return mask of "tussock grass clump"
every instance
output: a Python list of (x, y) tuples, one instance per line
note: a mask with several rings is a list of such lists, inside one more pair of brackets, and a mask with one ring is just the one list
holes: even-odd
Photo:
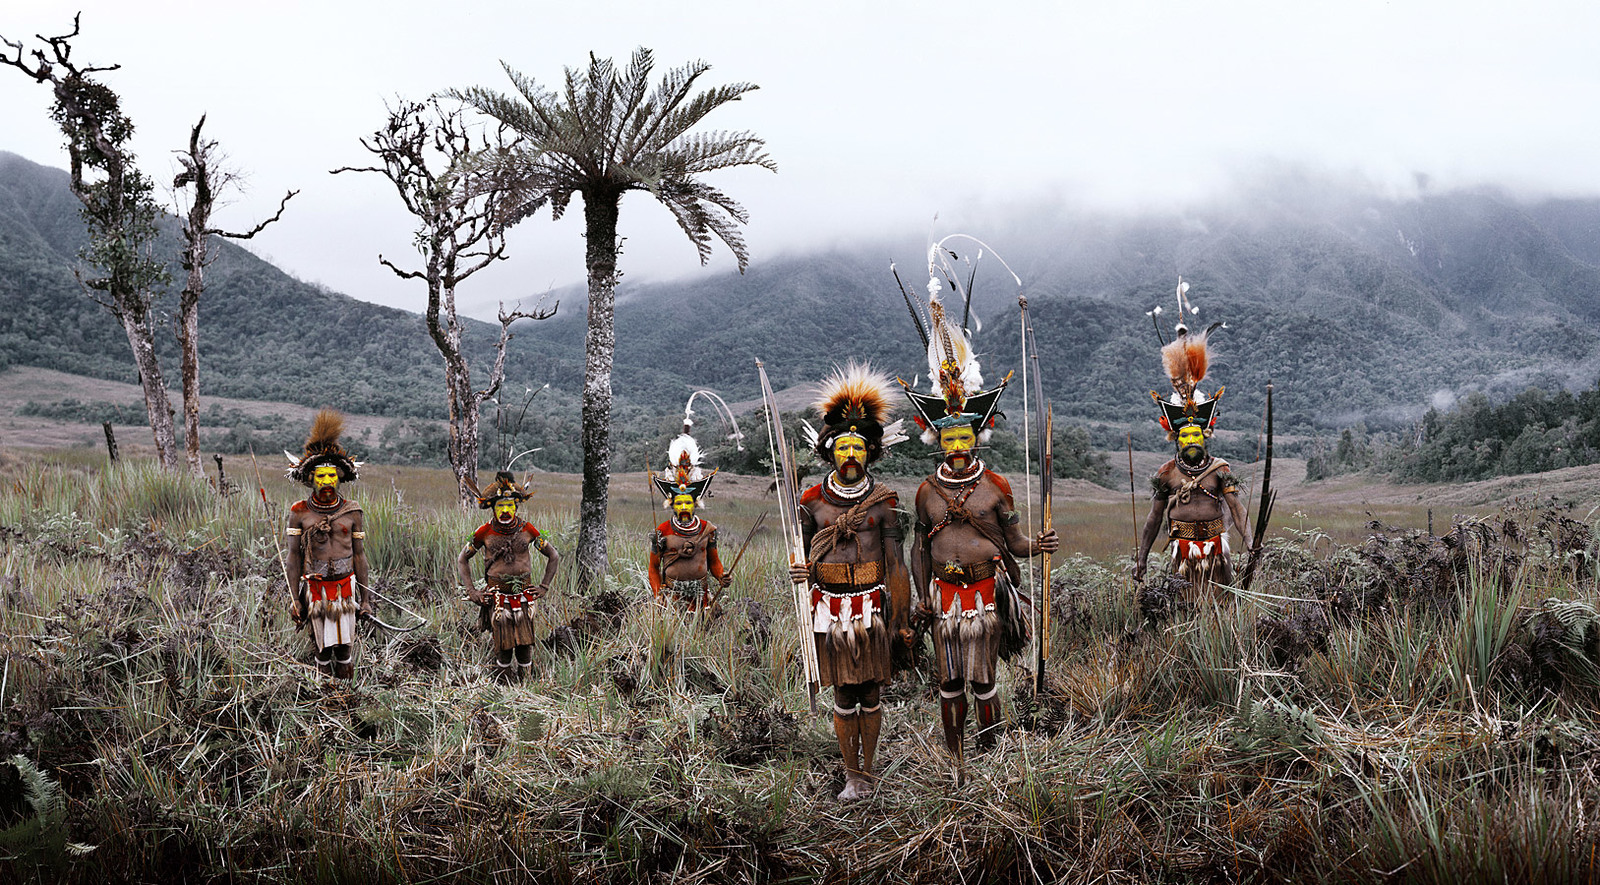
[[(487, 640), (454, 585), (453, 559), (482, 514), (409, 499), (400, 486), (359, 488), (386, 620), (428, 625), (398, 636), (364, 626), (356, 681), (331, 683), (306, 664), (305, 639), (292, 630), (274, 538), (282, 519), (245, 493), (218, 497), (204, 483), (143, 468), (20, 464), (0, 484), (0, 759), (0, 871), (7, 881), (185, 880), (414, 882), (441, 879), (514, 882), (1025, 881), (1581, 881), (1599, 876), (1600, 835), (1580, 810), (1600, 801), (1600, 634), (1590, 525), (1562, 507), (1515, 502), (1492, 519), (1459, 519), (1442, 537), (1372, 526), (1366, 541), (1346, 546), (1307, 526), (1275, 538), (1254, 588), (1206, 601), (1162, 575), (1137, 588), (1121, 563), (1068, 556), (1050, 577), (1055, 633), (1041, 693), (1025, 667), (1001, 668), (1007, 725), (994, 751), (967, 750), (967, 784), (957, 789), (938, 728), (937, 692), (925, 667), (905, 670), (887, 690), (876, 794), (848, 807), (835, 801), (842, 779), (826, 690), (812, 713), (776, 542), (758, 537), (715, 614), (693, 615), (652, 604), (641, 568), (657, 511), (617, 513), (612, 574), (584, 596), (565, 573), (539, 609), (534, 679), (508, 687), (486, 679)], [(530, 514), (560, 548), (571, 547), (573, 514), (555, 508)], [(735, 533), (754, 510), (736, 501), (718, 520)]]

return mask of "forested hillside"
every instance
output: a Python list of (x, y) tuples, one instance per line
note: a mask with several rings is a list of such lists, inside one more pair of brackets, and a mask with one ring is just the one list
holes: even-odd
[[(1285, 174), (1206, 209), (1133, 219), (1032, 211), (982, 233), (1022, 275), (1041, 350), (1041, 366), (1059, 418), (1111, 431), (1151, 419), (1147, 391), (1163, 385), (1149, 308), (1167, 304), (1161, 330), (1170, 336), (1172, 287), (1182, 273), (1204, 321), (1227, 321), (1214, 340), (1211, 386), (1227, 385), (1222, 426), (1251, 429), (1258, 423), (1266, 381), (1275, 382), (1280, 430), (1317, 432), (1356, 424), (1417, 420), (1431, 404), (1475, 390), (1508, 395), (1532, 385), (1584, 389), (1600, 374), (1600, 200), (1522, 202), (1491, 192), (1428, 194), (1401, 200)], [(888, 266), (894, 259), (908, 284), (923, 285), (922, 256), (868, 244), (847, 251), (755, 261), (747, 274), (700, 275), (669, 283), (627, 283), (618, 288), (616, 386), (619, 444), (629, 458), (657, 449), (690, 391), (708, 386), (734, 402), (756, 398), (755, 358), (764, 358), (776, 387), (814, 381), (838, 361), (862, 357), (908, 380), (927, 368)], [(243, 250), (225, 245), (202, 309), (203, 388), (208, 394), (289, 401), (397, 416), (443, 417), (442, 369), (418, 315), (368, 304), (295, 280)], [(132, 381), (132, 368), (120, 328), (81, 292), (70, 274), (82, 230), (62, 172), (0, 153), (0, 360)], [(566, 291), (557, 318), (518, 326), (507, 382), (514, 388), (553, 385), (525, 422), (531, 444), (545, 444), (547, 464), (565, 466), (575, 433), (584, 317), (582, 292)], [(1017, 366), (1017, 289), (995, 263), (985, 260), (977, 277), (977, 311), (986, 326), (976, 339), (990, 382)], [(482, 359), (495, 328), (472, 322), (468, 337)]]
[[(444, 416), (443, 369), (420, 315), (359, 301), (292, 278), (245, 250), (224, 242), (207, 277), (208, 289), (201, 306), (202, 394), (334, 406), (352, 411), (399, 416)], [(81, 290), (72, 273), (84, 236), (76, 201), (67, 189), (67, 174), (0, 151), (0, 364), (26, 364), (121, 381), (136, 380), (122, 328)], [(468, 334), (480, 357), (489, 354), (496, 328), (476, 322)], [(177, 348), (173, 336), (157, 334), (164, 364), (176, 367)], [(162, 246), (176, 261), (175, 225), (168, 224)], [(170, 316), (178, 286), (162, 304)]]

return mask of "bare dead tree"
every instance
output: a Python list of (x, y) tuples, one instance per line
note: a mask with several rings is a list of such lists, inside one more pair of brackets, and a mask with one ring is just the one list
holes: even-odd
[(35, 35), (41, 45), (27, 51), (22, 42), (0, 37), (0, 63), (16, 68), (53, 91), (52, 117), (66, 137), (72, 191), (80, 202), (90, 241), (79, 254), (91, 273), (75, 272), (90, 297), (109, 311), (123, 325), (139, 375), (159, 463), (168, 470), (178, 469), (173, 412), (155, 349), (153, 314), (155, 291), (169, 279), (165, 266), (154, 254), (159, 214), (151, 181), (138, 170), (128, 144), (135, 127), (121, 110), (119, 95), (91, 76), (121, 67), (82, 65), (72, 59), (72, 42), (80, 33), (79, 15), (74, 17), (74, 30), (62, 36)]
[(482, 403), (497, 394), (504, 380), (506, 352), (511, 326), (518, 319), (544, 320), (554, 315), (560, 303), (544, 309), (543, 300), (531, 311), (499, 309), (500, 334), (485, 386), (475, 389), (462, 342), (463, 327), (456, 308), (456, 290), (460, 283), (494, 262), (505, 258), (505, 236), (495, 223), (504, 193), (493, 188), (467, 195), (454, 176), (460, 160), (476, 151), (502, 147), (501, 134), (473, 136), (458, 111), (443, 108), (436, 98), (390, 108), (388, 124), (360, 143), (380, 160), (380, 166), (337, 168), (331, 172), (377, 172), (391, 180), (407, 210), (419, 220), (414, 244), (424, 260), (421, 271), (401, 268), (380, 254), (379, 262), (403, 279), (423, 279), (429, 292), (425, 315), (428, 331), (444, 360), (450, 426), (449, 457), (463, 503), (472, 500), (481, 445), (480, 416)]
[[(177, 153), (182, 170), (172, 184), (184, 219), (181, 264), (187, 275), (185, 285), (180, 295), (176, 335), (180, 345), (186, 456), (190, 471), (198, 476), (204, 474), (200, 459), (199, 410), (198, 306), (205, 289), (205, 269), (216, 257), (212, 244), (213, 237), (243, 240), (251, 239), (272, 223), (280, 220), (287, 203), (299, 191), (289, 190), (281, 201), (276, 214), (244, 232), (234, 232), (211, 226), (211, 217), (221, 195), (229, 188), (239, 186), (238, 173), (225, 167), (217, 142), (201, 137), (207, 115), (203, 115), (192, 129), (187, 151)], [(194, 189), (185, 212), (180, 195), (189, 187)]]

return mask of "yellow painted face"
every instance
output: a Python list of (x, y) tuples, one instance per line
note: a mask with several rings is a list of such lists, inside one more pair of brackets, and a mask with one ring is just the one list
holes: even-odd
[(673, 513), (685, 522), (693, 516), (695, 509), (695, 500), (693, 496), (686, 494), (678, 494), (673, 497), (671, 504)]
[(865, 438), (854, 435), (847, 434), (836, 437), (832, 449), (833, 458), (836, 468), (843, 468), (846, 463), (852, 459), (862, 466), (866, 464), (868, 447)]
[(960, 452), (969, 452), (976, 446), (976, 434), (970, 425), (963, 424), (940, 430), (939, 441), (941, 449), (947, 453)]
[(515, 500), (502, 498), (497, 500), (493, 503), (493, 514), (496, 519), (503, 522), (510, 522), (516, 518), (518, 509), (518, 505)]
[(339, 484), (339, 472), (336, 466), (324, 464), (314, 468), (311, 475), (313, 489), (317, 491), (336, 489)]
[(1205, 436), (1201, 427), (1190, 424), (1180, 429), (1177, 436), (1177, 441), (1180, 447), (1185, 448), (1192, 446), (1204, 446)]

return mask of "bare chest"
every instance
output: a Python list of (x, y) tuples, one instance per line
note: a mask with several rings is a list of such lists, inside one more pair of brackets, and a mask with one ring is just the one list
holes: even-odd
[(528, 573), (531, 564), (529, 536), (526, 532), (519, 530), (510, 534), (490, 533), (484, 540), (485, 566), (489, 574), (496, 575), (512, 573)]
[(894, 519), (894, 513), (887, 503), (878, 503), (853, 516), (847, 516), (853, 508), (822, 499), (808, 505), (816, 530), (834, 528), (833, 546), (816, 559), (822, 562), (864, 562), (877, 560), (883, 557), (885, 534)]
[(291, 514), (290, 525), (300, 530), (301, 545), (313, 556), (320, 558), (349, 555), (360, 524), (361, 511), (357, 508), (331, 514), (322, 514), (308, 508), (302, 512)]

